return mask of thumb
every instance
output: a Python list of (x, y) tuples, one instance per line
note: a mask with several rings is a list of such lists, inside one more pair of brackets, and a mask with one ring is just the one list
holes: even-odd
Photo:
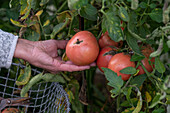
[(55, 42), (57, 46), (58, 49), (65, 49), (66, 46), (68, 42), (68, 40), (55, 40)]

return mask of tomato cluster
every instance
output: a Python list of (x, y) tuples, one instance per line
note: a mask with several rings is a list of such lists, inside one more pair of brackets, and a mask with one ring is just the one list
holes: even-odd
[[(91, 32), (87, 31), (81, 31), (77, 33), (69, 40), (69, 41), (66, 47), (66, 54), (67, 56), (74, 64), (79, 65), (88, 65), (96, 61), (96, 63), (99, 69), (103, 72), (102, 67), (108, 68), (114, 71), (119, 76), (121, 76), (122, 80), (127, 80), (129, 79), (131, 75), (129, 74), (124, 74), (119, 71), (127, 67), (132, 67), (136, 68), (136, 63), (131, 61), (131, 56), (127, 53), (120, 52), (118, 53), (119, 48), (121, 48), (123, 44), (123, 41), (117, 42), (113, 41), (109, 36), (108, 32), (105, 32), (105, 33), (101, 35), (100, 39), (97, 41), (95, 37)], [(154, 65), (152, 64), (154, 62), (154, 58), (153, 58), (150, 60), (152, 63), (149, 63), (149, 56), (153, 51), (153, 50), (150, 45), (144, 45), (140, 47), (143, 54), (145, 57), (141, 62), (148, 72), (151, 72), (153, 69)], [(144, 74), (145, 72), (141, 66), (139, 65), (137, 68), (139, 71), (138, 75)]]

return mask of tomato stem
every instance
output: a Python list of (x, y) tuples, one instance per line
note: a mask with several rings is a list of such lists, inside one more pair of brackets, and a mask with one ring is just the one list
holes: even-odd
[(83, 40), (80, 41), (78, 38), (75, 44), (79, 44), (83, 42)]

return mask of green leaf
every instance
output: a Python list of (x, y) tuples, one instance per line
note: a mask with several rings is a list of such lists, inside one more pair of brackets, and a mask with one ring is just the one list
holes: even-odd
[(123, 111), (120, 113), (132, 113), (134, 109), (134, 107), (130, 107), (132, 108), (127, 108)]
[(150, 106), (149, 107), (149, 108), (153, 108), (154, 107), (160, 102), (161, 94), (159, 93), (157, 93), (155, 97), (154, 97)]
[(167, 41), (167, 45), (170, 49), (170, 40)]
[[(166, 101), (167, 99), (166, 104), (168, 104), (169, 106), (170, 102), (170, 95), (166, 95)], [(170, 93), (170, 89), (166, 89), (169, 90), (165, 92)]]
[(159, 2), (159, 4), (161, 4), (163, 0), (151, 0), (154, 1)]
[(50, 36), (52, 40), (53, 39), (54, 39), (56, 34), (59, 33), (63, 28), (64, 30), (64, 26), (65, 28), (67, 24), (68, 24), (69, 20), (67, 17), (66, 20), (64, 23), (60, 23), (56, 25), (53, 29), (53, 31)]
[(138, 40), (145, 41), (146, 39), (139, 36), (138, 33), (137, 26), (136, 28), (137, 22), (137, 16), (135, 12), (131, 12), (130, 17), (130, 21), (128, 23), (127, 27), (129, 32), (132, 36)]
[(129, 46), (134, 52), (135, 53), (140, 56), (144, 56), (143, 55), (141, 52), (137, 42), (136, 38), (132, 38), (134, 37), (129, 33), (127, 31), (126, 36), (126, 40)]
[(147, 9), (147, 3), (143, 2), (142, 1), (139, 5), (140, 7), (145, 9), (146, 7)]
[(169, 48), (166, 42), (169, 42), (164, 40), (163, 45), (163, 49), (166, 54), (169, 50)]
[(137, 12), (131, 11), (130, 15), (129, 13), (130, 21), (128, 23), (128, 29), (130, 29), (130, 31), (136, 33), (137, 34), (138, 33), (137, 30), (138, 32), (136, 25), (138, 24), (137, 19), (138, 17), (136, 13)]
[(10, 8), (14, 8), (20, 5), (20, 0), (10, 0), (9, 6)]
[(130, 96), (132, 91), (132, 87), (129, 87), (128, 90), (126, 97), (130, 104), (132, 104), (131, 99), (130, 101)]
[(41, 38), (40, 37), (39, 33), (38, 33), (34, 31), (30, 31), (32, 32), (28, 35), (30, 36), (24, 37), (28, 40), (33, 41), (37, 41)]
[(20, 15), (25, 15), (21, 17), (21, 20), (23, 20), (27, 18), (29, 15), (32, 7), (31, 3), (32, 5), (32, 0), (21, 0), (20, 2), (21, 6)]
[(97, 15), (96, 14), (94, 15), (88, 15), (85, 10), (85, 7), (82, 7), (80, 10), (80, 16), (92, 21), (96, 21), (97, 19)]
[(159, 46), (157, 50), (150, 54), (150, 57), (156, 57), (160, 55), (162, 53), (163, 49), (163, 41), (165, 40), (161, 39), (160, 38)]
[(16, 84), (17, 86), (18, 84), (18, 86), (27, 84), (31, 76), (31, 66), (30, 65), (26, 66), (26, 67), (23, 72), (22, 68), (19, 76), (17, 79)]
[(149, 5), (151, 9), (152, 8), (153, 9), (157, 7), (158, 6), (154, 3), (153, 3)]
[(69, 99), (70, 104), (72, 101), (73, 100), (75, 99), (73, 92), (71, 90), (67, 90), (67, 94)]
[(109, 82), (108, 85), (116, 89), (116, 90), (120, 90), (123, 85), (124, 81), (122, 80), (121, 76), (117, 76), (117, 74), (111, 70), (107, 68), (102, 68), (102, 69), (104, 72), (104, 74), (106, 78)]
[(140, 61), (144, 59), (145, 57), (144, 56), (140, 56), (136, 54), (132, 55), (132, 56), (130, 60), (131, 61)]
[(159, 109), (155, 109), (152, 113), (165, 113), (165, 109), (161, 108), (157, 108)]
[(106, 13), (105, 14), (105, 15), (102, 22), (102, 31), (105, 32), (107, 30), (109, 34), (109, 35), (113, 41), (114, 40), (116, 42), (118, 42), (122, 40), (123, 40), (123, 33), (120, 26), (120, 20), (117, 16), (113, 14), (114, 13), (110, 11)]
[[(112, 94), (117, 94), (118, 94), (120, 90), (121, 89), (116, 88), (118, 89), (114, 89), (110, 90), (111, 95), (112, 93), (111, 97), (114, 98), (115, 98), (115, 95)], [(117, 96), (118, 95), (116, 95), (116, 96)]]
[[(125, 107), (130, 107), (131, 105), (129, 102), (129, 101), (123, 101), (120, 106)], [(137, 98), (134, 98), (130, 99), (130, 102), (134, 103), (132, 104), (135, 105), (136, 105), (138, 101), (138, 99)]]
[(131, 85), (135, 85), (139, 88), (144, 82), (146, 80), (147, 76), (146, 74), (142, 74), (142, 75), (137, 76), (133, 78), (130, 82)]
[(128, 13), (124, 7), (119, 7), (119, 14), (120, 18), (124, 21), (129, 22), (129, 17)]
[(41, 73), (37, 75), (32, 78), (31, 79), (22, 89), (20, 94), (22, 98), (23, 97), (24, 97), (31, 87), (40, 81), (42, 76), (44, 75)]
[(20, 11), (20, 15), (24, 15), (26, 13), (27, 7), (27, 0), (20, 0), (20, 4), (21, 6)]
[(43, 27), (48, 26), (50, 24), (50, 20), (46, 20), (43, 25)]
[(163, 23), (166, 24), (169, 22), (170, 18), (169, 13), (170, 15), (170, 6), (167, 7), (169, 8), (166, 8), (163, 12)]
[(93, 6), (91, 4), (87, 4), (85, 7), (85, 11), (87, 15), (93, 15), (97, 14), (97, 9)]
[(136, 68), (132, 67), (127, 67), (119, 71), (122, 73), (125, 74), (135, 74), (136, 72)]
[(135, 109), (132, 113), (139, 113), (142, 108), (142, 101), (140, 100), (139, 99), (137, 105)]
[(160, 23), (163, 21), (163, 14), (162, 9), (158, 8), (156, 8), (152, 10), (150, 14), (149, 12), (149, 15), (152, 20), (157, 22)]
[(131, 9), (135, 10), (136, 8), (137, 10), (138, 6), (139, 1), (137, 0), (131, 0)]
[(57, 19), (59, 23), (64, 22), (66, 19), (67, 17), (70, 21), (72, 18), (71, 16), (73, 15), (71, 15), (73, 11), (64, 11), (58, 14), (57, 15)]
[(159, 57), (156, 57), (155, 60), (155, 69), (160, 73), (164, 73), (166, 69), (165, 69), (164, 65), (161, 61)]
[(59, 75), (55, 74), (53, 74), (47, 73), (43, 75), (42, 78), (45, 82), (54, 82), (65, 83), (65, 81), (63, 77)]
[(42, 6), (46, 5), (49, 1), (50, 0), (41, 0), (40, 5), (41, 6)]
[(76, 10), (82, 7), (83, 6), (87, 5), (88, 4), (88, 0), (68, 0), (68, 5), (69, 9), (72, 9), (70, 10), (75, 9)]
[(41, 73), (31, 78), (31, 80), (22, 88), (21, 93), (21, 97), (24, 97), (25, 95), (29, 90), (29, 89), (38, 83), (42, 80), (44, 80), (41, 82), (58, 82), (65, 83), (65, 81), (62, 77), (58, 75), (54, 75), (49, 73), (47, 73), (43, 75), (43, 73)]
[(22, 24), (19, 22), (12, 19), (10, 19), (11, 23), (15, 25), (15, 26), (22, 27), (27, 27), (27, 26)]

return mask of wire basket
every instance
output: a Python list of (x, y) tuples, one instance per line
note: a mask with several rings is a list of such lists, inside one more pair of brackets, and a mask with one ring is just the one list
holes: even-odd
[[(19, 109), (24, 109), (25, 113), (69, 113), (70, 109), (70, 105), (69, 100), (67, 94), (63, 88), (59, 83), (54, 83), (42, 83), (32, 87), (29, 91), (28, 94), (28, 96), (32, 98), (30, 101), (32, 104), (28, 105), (30, 106), (26, 105), (18, 106)], [(9, 68), (11, 69), (0, 69), (0, 97), (7, 98), (13, 98), (20, 97), (20, 94), (16, 92), (21, 90), (22, 89), (18, 87), (15, 82), (17, 79), (19, 75), (19, 70), (25, 68), (25, 66), (19, 63), (18, 64), (14, 63), (11, 64), (13, 65)], [(36, 69), (32, 69), (32, 74), (33, 76), (38, 74), (41, 73), (41, 72)]]

